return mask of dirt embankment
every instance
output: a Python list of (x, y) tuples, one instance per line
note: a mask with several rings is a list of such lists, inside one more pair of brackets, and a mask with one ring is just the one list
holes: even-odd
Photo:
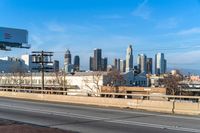
[(53, 128), (44, 127), (33, 125), (26, 124), (13, 121), (0, 119), (0, 133), (73, 133), (75, 132), (61, 130)]

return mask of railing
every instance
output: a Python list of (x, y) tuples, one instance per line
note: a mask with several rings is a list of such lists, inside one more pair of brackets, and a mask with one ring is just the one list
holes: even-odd
[[(47, 90), (35, 89), (31, 89), (13, 88), (0, 88), (0, 91), (18, 92), (29, 93), (46, 94), (64, 95), (70, 95), (70, 93), (77, 93), (77, 95), (81, 95), (81, 93), (84, 93), (88, 95), (89, 96), (101, 97), (114, 98), (132, 99), (150, 100), (168, 101), (173, 100), (171, 101), (189, 102), (200, 102), (200, 96), (183, 96), (165, 95), (147, 94), (138, 94), (120, 93), (102, 93), (104, 92), (96, 93), (91, 93), (80, 91), (81, 90), (74, 91), (66, 90), (68, 91), (56, 90)], [(86, 96), (85, 94), (84, 96)]]
[[(41, 85), (39, 84), (31, 84), (33, 85), (27, 84), (4, 84), (2, 85), (1, 83), (0, 87), (15, 88), (19, 87), (22, 88), (41, 88)], [(57, 88), (77, 88), (77, 86), (75, 85), (66, 85), (63, 87), (63, 85), (53, 84), (49, 84), (51, 85), (46, 85), (43, 87), (48, 88), (55, 88), (53, 89)]]
[(200, 96), (183, 96), (179, 95), (181, 96), (175, 95), (163, 95), (149, 94), (136, 94), (122, 93), (101, 93), (103, 92), (97, 94), (105, 95), (109, 95), (113, 97), (117, 96), (121, 96), (119, 95), (124, 96), (143, 96), (150, 97), (148, 96), (155, 97), (170, 98), (187, 98), (191, 99), (189, 98), (196, 99), (200, 99)]

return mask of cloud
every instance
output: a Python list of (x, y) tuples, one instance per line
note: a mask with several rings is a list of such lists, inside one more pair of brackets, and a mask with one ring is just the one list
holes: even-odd
[(196, 27), (194, 28), (188, 29), (177, 32), (177, 35), (187, 35), (196, 34), (200, 34), (200, 27)]
[(199, 54), (200, 56), (200, 50), (194, 50), (192, 51), (187, 52), (175, 53), (170, 53), (172, 54), (168, 53), (167, 56), (166, 54), (169, 65), (182, 67), (182, 68), (186, 67), (184, 68), (190, 68), (194, 69), (198, 66), (200, 65), (199, 61), (200, 62)]
[(139, 4), (137, 8), (132, 12), (132, 15), (143, 18), (144, 19), (149, 19), (151, 14), (151, 10), (149, 6), (147, 6), (148, 0), (144, 0), (143, 2)]
[(161, 29), (169, 29), (176, 28), (178, 26), (179, 20), (175, 19), (177, 18), (172, 17), (170, 18), (169, 18), (165, 20), (161, 21), (157, 23), (156, 28)]
[(170, 33), (165, 34), (164, 36), (176, 36), (174, 35), (178, 36), (182, 36), (191, 35), (200, 34), (200, 27), (195, 27), (193, 28), (187, 29), (176, 32)]
[(92, 55), (90, 52), (93, 52), (93, 48), (97, 46), (97, 44), (99, 44), (98, 46), (102, 45), (98, 43), (97, 43), (99, 39), (99, 42), (101, 37), (95, 37), (99, 34), (96, 35), (96, 31), (98, 33), (103, 30), (101, 26), (97, 25), (93, 25), (81, 24), (80, 25), (76, 24), (65, 24), (57, 22), (45, 22), (41, 25), (35, 24), (31, 24), (31, 28), (29, 30), (30, 36), (29, 40), (30, 44), (32, 44), (31, 48), (28, 53), (31, 53), (31, 51), (42, 50), (50, 51), (54, 52), (54, 57), (52, 58), (59, 60), (61, 65), (60, 65), (62, 68), (63, 64), (64, 53), (66, 49), (70, 49), (73, 57), (76, 54), (80, 56), (81, 60), (81, 68), (84, 69), (88, 69), (89, 60), (89, 56)]
[(58, 23), (43, 23), (43, 25), (38, 25), (32, 24), (33, 26), (29, 29), (30, 33), (30, 38), (29, 38), (31, 45), (31, 50), (56, 50), (60, 49), (64, 44), (65, 46), (66, 42), (69, 42), (70, 35), (66, 32), (66, 28), (62, 28), (66, 26)]

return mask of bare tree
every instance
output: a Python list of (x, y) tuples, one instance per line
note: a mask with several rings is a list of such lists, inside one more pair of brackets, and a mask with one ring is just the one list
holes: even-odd
[(55, 76), (56, 80), (55, 78), (55, 83), (60, 86), (63, 86), (64, 82), (63, 78), (63, 74), (60, 72), (55, 72)]
[(164, 76), (164, 78), (160, 80), (160, 84), (163, 84), (165, 86), (167, 90), (166, 91), (168, 92), (165, 92), (169, 95), (179, 95), (181, 90), (180, 91), (179, 82), (184, 79), (183, 78), (181, 75), (173, 75), (169, 74), (166, 76)]
[[(14, 83), (19, 85), (20, 87), (20, 89), (24, 80), (26, 70), (21, 67), (21, 65), (13, 65), (12, 68), (13, 76), (14, 80), (13, 78)], [(17, 77), (19, 78), (16, 78)]]
[(90, 91), (88, 95), (92, 95), (92, 94), (97, 92), (98, 93), (99, 93), (101, 88), (100, 81), (103, 75), (104, 74), (100, 71), (96, 71), (98, 72), (92, 72), (92, 78), (89, 77), (91, 76), (85, 76), (85, 78), (83, 80), (85, 84), (85, 85)]
[(107, 75), (107, 79), (106, 77), (107, 81), (107, 83), (106, 81), (107, 85), (108, 85), (112, 87), (116, 87), (122, 85), (124, 81), (124, 79), (122, 75), (119, 73), (121, 72), (115, 69), (110, 71), (109, 71)]
[[(66, 90), (70, 87), (68, 86), (71, 86), (71, 80), (70, 79), (66, 79), (66, 74), (63, 70), (62, 72), (56, 72), (55, 75), (55, 80), (53, 81), (57, 84), (55, 85), (58, 85), (60, 89), (61, 87), (63, 91), (68, 91)], [(64, 92), (63, 94), (65, 94)]]

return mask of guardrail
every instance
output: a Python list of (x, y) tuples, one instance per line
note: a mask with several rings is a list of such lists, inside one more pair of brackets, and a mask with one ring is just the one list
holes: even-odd
[[(35, 84), (30, 84), (32, 85), (28, 84), (20, 84), (22, 85), (18, 84), (1, 84), (0, 87), (2, 88), (6, 87), (4, 88), (18, 88), (16, 87), (25, 88), (42, 88), (41, 85)], [(52, 84), (50, 85), (46, 85), (43, 87), (48, 88), (53, 88), (54, 89), (63, 88), (67, 89), (68, 88), (77, 88), (77, 86), (75, 85), (64, 85), (66, 86), (55, 84), (54, 85)]]
[(68, 91), (54, 90), (48, 90), (34, 89), (29, 89), (15, 88), (0, 88), (0, 91), (10, 91), (19, 92), (17, 91), (22, 92), (27, 92), (31, 93), (44, 92), (44, 93), (47, 92), (51, 92), (62, 93), (60, 92), (65, 93)]
[(151, 100), (169, 101), (172, 100), (172, 101), (174, 100), (183, 101), (200, 102), (200, 96), (184, 96), (166, 95), (148, 94), (139, 94), (121, 93), (106, 93), (102, 92), (98, 93), (92, 93), (86, 92), (79, 90), (75, 91), (69, 90), (65, 91), (61, 90), (47, 90), (35, 89), (31, 89), (13, 88), (1, 88), (0, 86), (0, 91), (18, 92), (29, 93), (46, 94), (66, 95), (73, 94), (71, 93), (76, 93), (80, 96), (81, 93), (84, 93), (84, 97), (86, 93), (89, 96), (101, 97), (112, 98), (134, 99)]
[[(160, 95), (155, 95), (149, 94), (151, 95), (143, 94), (138, 94), (116, 93), (95, 93), (94, 92), (92, 96), (74, 96), (68, 95), (68, 93), (72, 93), (73, 91), (50, 90), (25, 89), (17, 88), (16, 88), (0, 88), (0, 96), (2, 97), (6, 97), (22, 99), (38, 100), (45, 101), (57, 102), (72, 103), (89, 105), (106, 106), (125, 108), (139, 109), (160, 112), (173, 113), (197, 115), (200, 115), (200, 97), (198, 96), (182, 96)], [(118, 96), (122, 96), (124, 98), (118, 98)], [(76, 92), (74, 91), (74, 93), (78, 93), (76, 90)]]
[(103, 92), (97, 94), (104, 95), (105, 95), (109, 97), (109, 95), (113, 97), (118, 96), (141, 96), (152, 97), (156, 97), (171, 98), (180, 98), (178, 99), (183, 98), (181, 99), (186, 98), (191, 99), (189, 98), (194, 99), (200, 99), (200, 96), (183, 96), (179, 95), (181, 96), (175, 95), (163, 95), (149, 94), (136, 94), (122, 93), (101, 93)]

